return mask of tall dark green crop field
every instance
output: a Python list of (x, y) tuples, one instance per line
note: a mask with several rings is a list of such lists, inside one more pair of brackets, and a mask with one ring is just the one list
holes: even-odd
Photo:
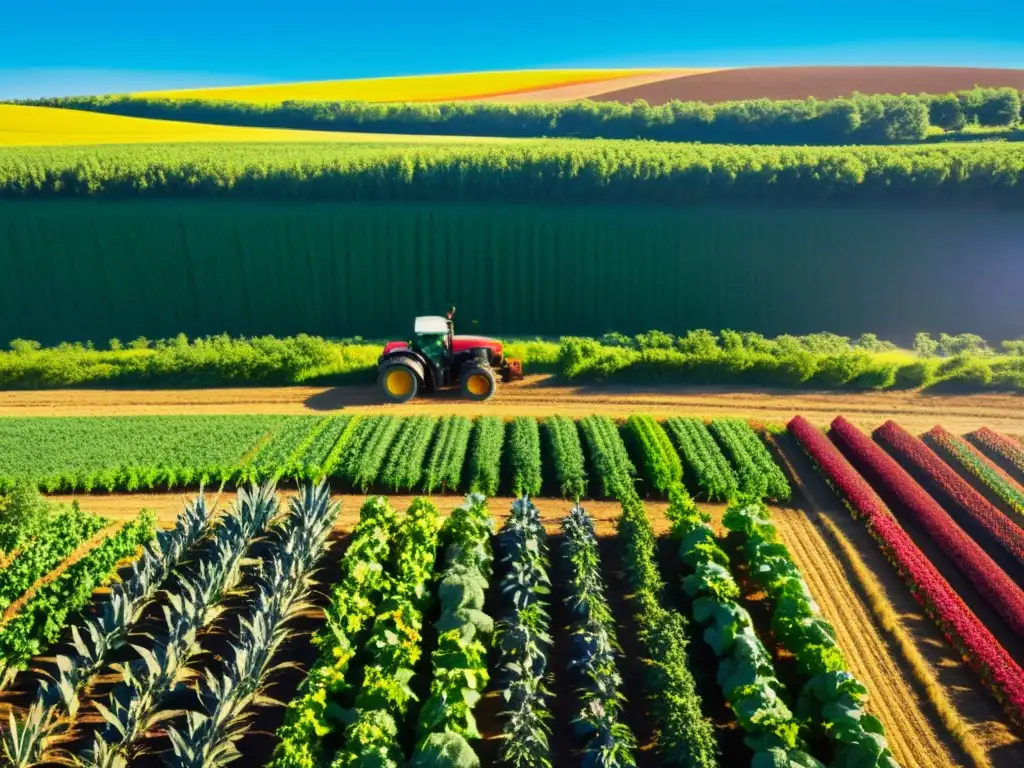
[(735, 328), (771, 334), (827, 330), (852, 336), (868, 330), (907, 344), (916, 331), (972, 331), (994, 339), (1018, 336), (1024, 217), (1012, 210), (667, 206), (342, 203), (292, 201), (147, 199), (15, 201), (0, 203), (0, 335), (51, 342), (216, 333), (347, 336), (377, 337), (411, 331), (412, 316), (458, 306), (458, 330), (506, 335), (600, 334), (609, 330)]

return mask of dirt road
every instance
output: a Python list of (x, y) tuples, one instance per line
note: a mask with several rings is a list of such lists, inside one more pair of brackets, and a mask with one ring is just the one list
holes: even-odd
[(379, 412), (448, 414), (455, 408), (464, 415), (524, 415), (543, 416), (558, 413), (575, 417), (595, 413), (624, 417), (637, 411), (656, 416), (687, 415), (707, 417), (738, 416), (761, 422), (783, 423), (798, 413), (822, 425), (841, 413), (864, 427), (873, 427), (892, 417), (912, 431), (924, 431), (939, 423), (958, 434), (986, 425), (1008, 434), (1024, 434), (1024, 397), (1011, 394), (935, 395), (912, 392), (828, 392), (737, 388), (733, 387), (593, 385), (566, 386), (544, 376), (530, 376), (524, 381), (501, 386), (496, 397), (482, 404), (458, 400), (457, 393), (440, 393), (400, 406), (382, 404), (374, 387), (303, 387), (154, 390), (65, 390), (0, 392), (0, 416), (38, 416), (267, 413), (298, 414), (345, 412)]

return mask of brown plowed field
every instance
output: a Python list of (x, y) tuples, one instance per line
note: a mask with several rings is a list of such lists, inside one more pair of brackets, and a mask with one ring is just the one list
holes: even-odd
[(1011, 394), (932, 395), (913, 392), (830, 392), (685, 386), (555, 385), (549, 377), (534, 375), (514, 384), (500, 385), (496, 396), (483, 404), (463, 401), (450, 392), (426, 396), (403, 406), (381, 404), (375, 387), (317, 387), (233, 388), (192, 390), (62, 390), (0, 392), (0, 416), (34, 416), (281, 413), (286, 414), (391, 412), (398, 414), (448, 414), (454, 409), (465, 415), (529, 415), (541, 417), (556, 413), (574, 417), (598, 413), (621, 418), (640, 411), (661, 418), (677, 414), (706, 417), (737, 416), (765, 423), (784, 423), (798, 413), (819, 424), (825, 424), (841, 413), (864, 427), (876, 427), (891, 417), (913, 432), (922, 432), (940, 423), (959, 435), (986, 425), (1003, 433), (1024, 433), (1024, 397)]
[(971, 89), (976, 85), (989, 87), (1006, 86), (1024, 90), (1024, 69), (993, 69), (961, 67), (859, 66), (811, 66), (807, 67), (762, 67), (731, 69), (661, 80), (592, 95), (593, 100), (631, 102), (641, 98), (655, 106), (671, 100), (714, 102), (763, 98), (780, 99), (803, 99), (809, 97), (825, 99), (851, 95), (855, 91), (866, 94), (941, 93)]

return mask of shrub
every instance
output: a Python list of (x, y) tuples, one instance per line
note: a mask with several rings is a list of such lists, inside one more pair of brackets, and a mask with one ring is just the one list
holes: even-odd
[(955, 94), (945, 94), (932, 97), (929, 101), (929, 119), (932, 125), (947, 131), (960, 131), (967, 125), (967, 118), (960, 100)]

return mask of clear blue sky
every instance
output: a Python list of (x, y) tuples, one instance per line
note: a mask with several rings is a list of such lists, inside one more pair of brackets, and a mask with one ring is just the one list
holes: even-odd
[(1024, 68), (1024, 3), (1007, 0), (864, 0), (848, 3), (777, 0), (735, 0), (716, 2), (592, 0), (588, 2), (453, 0), (246, 0), (10, 0), (0, 13), (0, 99), (138, 89), (540, 67), (742, 66), (780, 64), (938, 64)]

